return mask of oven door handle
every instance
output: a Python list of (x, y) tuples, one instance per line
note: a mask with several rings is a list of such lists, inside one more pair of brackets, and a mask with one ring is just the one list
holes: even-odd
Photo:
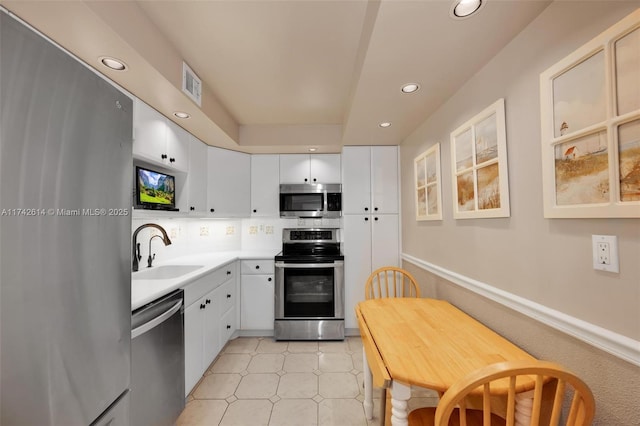
[(278, 268), (319, 268), (334, 267), (344, 263), (341, 261), (336, 262), (316, 263), (295, 263), (275, 262), (275, 267)]

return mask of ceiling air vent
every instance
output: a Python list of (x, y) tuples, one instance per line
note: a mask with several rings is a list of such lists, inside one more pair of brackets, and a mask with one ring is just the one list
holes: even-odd
[(183, 68), (182, 89), (184, 93), (188, 96), (199, 106), (201, 106), (201, 101), (202, 83), (200, 79), (187, 64), (183, 61)]

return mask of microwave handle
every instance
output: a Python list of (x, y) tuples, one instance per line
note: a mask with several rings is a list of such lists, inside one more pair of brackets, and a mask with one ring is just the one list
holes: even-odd
[(328, 197), (327, 192), (325, 189), (323, 192), (323, 214), (325, 214), (326, 215), (328, 211)]

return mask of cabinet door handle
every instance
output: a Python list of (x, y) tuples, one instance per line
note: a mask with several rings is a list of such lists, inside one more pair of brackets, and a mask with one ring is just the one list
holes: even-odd
[(256, 265), (255, 269), (260, 269), (260, 266), (258, 265)]
[(203, 304), (200, 304), (200, 309), (204, 309), (207, 307)]
[(195, 209), (194, 205), (193, 207), (192, 205), (190, 208), (191, 211), (194, 211)]
[(268, 282), (271, 282), (272, 280), (272, 279), (270, 276), (268, 279)]
[(171, 158), (168, 160), (172, 163), (174, 163), (176, 161), (175, 158)]
[(232, 327), (229, 325), (227, 325), (226, 328), (229, 329)]
[(318, 180), (315, 178), (313, 178), (313, 182), (316, 182)]
[(164, 160), (165, 158), (166, 160), (168, 156), (166, 155), (168, 154), (161, 154), (161, 158)]
[(205, 304), (210, 304), (211, 302), (211, 300), (210, 299), (206, 299)]
[(227, 294), (227, 297), (228, 299), (231, 298), (231, 294)]
[(227, 275), (231, 275), (231, 271), (227, 270), (229, 271), (226, 271), (226, 273)]
[(306, 178), (303, 180), (306, 182), (308, 182), (308, 179)]
[(365, 217), (364, 220), (367, 221), (370, 219), (367, 217)]
[(378, 217), (375, 217), (374, 220), (377, 221), (378, 221)]
[(212, 208), (210, 210), (211, 213), (215, 212), (215, 210), (216, 209)]
[(257, 209), (253, 209), (253, 213), (257, 213)]
[(376, 207), (375, 206), (374, 211), (378, 211), (378, 207)]
[(369, 208), (367, 207), (365, 207), (364, 210), (366, 212), (368, 212)]

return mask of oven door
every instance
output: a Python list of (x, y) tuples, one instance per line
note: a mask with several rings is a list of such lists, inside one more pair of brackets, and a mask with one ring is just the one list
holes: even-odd
[(340, 260), (330, 262), (314, 263), (275, 262), (275, 319), (344, 319), (344, 262)]

